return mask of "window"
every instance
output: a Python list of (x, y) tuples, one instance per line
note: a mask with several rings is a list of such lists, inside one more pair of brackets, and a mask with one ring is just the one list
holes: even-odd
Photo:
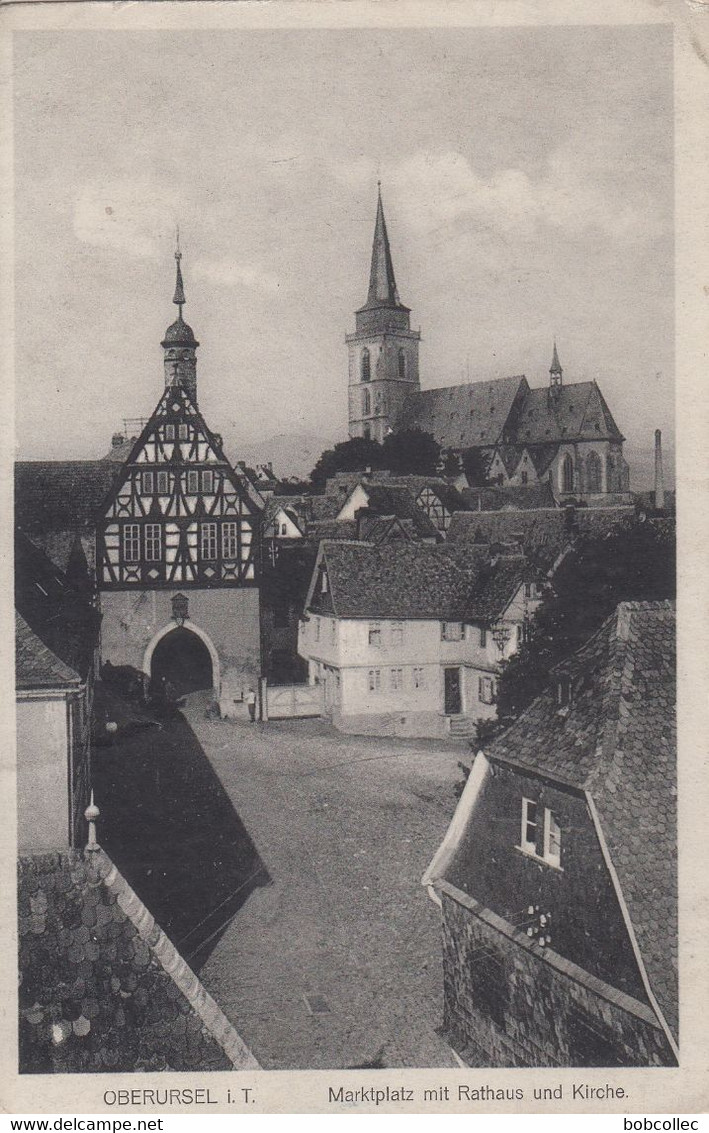
[(197, 471), (188, 471), (187, 476), (187, 492), (190, 494), (196, 494), (199, 490), (199, 475)]
[(142, 472), (142, 493), (146, 495), (152, 494), (154, 490), (154, 474), (152, 471)]
[(537, 803), (527, 798), (523, 798), (522, 805), (521, 839), (520, 846), (523, 851), (536, 856), (537, 832), (537, 818), (538, 810)]
[(364, 393), (363, 402), (363, 412), (365, 416), (371, 415), (371, 399), (369, 390), (365, 389)]
[(534, 585), (531, 583), (524, 583), (524, 597), (529, 599), (534, 597)]
[(520, 848), (523, 852), (541, 860), (557, 868), (561, 869), (561, 828), (554, 813), (548, 808), (543, 809), (543, 828), (542, 824), (542, 809), (537, 802), (523, 797), (522, 804)]
[(459, 641), (464, 639), (464, 628), (463, 623), (457, 622), (442, 622), (442, 640), (449, 641)]
[(213, 561), (217, 559), (217, 527), (216, 523), (204, 523), (200, 525), (200, 554), (202, 560)]
[(404, 630), (404, 624), (401, 622), (393, 622), (391, 626), (391, 644), (394, 646), (399, 646), (403, 644)]
[(187, 424), (179, 424), (178, 429), (178, 439), (181, 441), (185, 441), (189, 439), (189, 428)]
[(381, 627), (380, 623), (370, 623), (368, 633), (368, 642), (370, 646), (377, 648), (381, 648)]
[(561, 869), (561, 829), (552, 811), (545, 808), (544, 831), (544, 859), (549, 863)]
[(369, 670), (368, 679), (368, 687), (370, 692), (379, 692), (381, 687), (381, 673), (379, 669)]
[(165, 424), (165, 441), (174, 441), (175, 437), (175, 428), (174, 424)]
[(479, 631), (479, 643), (481, 648), (487, 648), (487, 628), (481, 627)]
[(561, 466), (561, 491), (565, 493), (571, 493), (574, 489), (574, 470), (572, 457), (567, 453), (564, 457)]
[(523, 628), (521, 624), (517, 624), (516, 629), (516, 643), (518, 648), (521, 645), (523, 640)]
[(146, 561), (155, 562), (162, 560), (162, 529), (160, 524), (148, 523), (145, 527), (145, 555)]
[(415, 667), (413, 670), (413, 684), (415, 689), (419, 689), (424, 687), (425, 682), (424, 669), (421, 667)]
[(400, 379), (406, 379), (406, 357), (404, 349), (400, 348), (398, 352), (398, 375)]
[(528, 474), (525, 470), (521, 474), (521, 484), (523, 485), (527, 485), (528, 483)]
[(126, 524), (123, 529), (123, 557), (125, 562), (136, 562), (140, 561), (140, 528), (138, 524)]
[(286, 536), (287, 534), (287, 524), (283, 522), (280, 526), (280, 532), (281, 536)]
[(320, 618), (316, 617), (314, 625), (314, 637), (316, 642), (319, 642), (320, 638)]
[(159, 495), (166, 495), (169, 491), (169, 474), (164, 471), (157, 473), (157, 490)]
[(493, 704), (495, 699), (495, 686), (493, 678), (487, 677), (479, 677), (478, 699), (482, 704)]
[(589, 493), (600, 493), (602, 490), (602, 468), (600, 458), (596, 452), (592, 451), (589, 455), (586, 462), (586, 488)]
[(390, 686), (392, 691), (400, 691), (403, 687), (403, 670), (400, 668), (395, 668), (390, 670)]
[(229, 521), (222, 524), (222, 557), (226, 560), (232, 560), (238, 558), (238, 523)]
[(361, 356), (360, 368), (361, 374), (361, 379), (364, 383), (370, 381), (371, 375), (371, 365), (369, 349), (365, 347), (362, 351)]
[(337, 642), (337, 622), (333, 619), (330, 624), (331, 636), (331, 642), (334, 646)]
[(329, 582), (327, 570), (323, 569), (321, 573), (320, 582), (320, 590), (321, 594), (327, 594), (329, 591)]
[(201, 475), (202, 487), (202, 493), (211, 494), (214, 490), (214, 473), (210, 470), (204, 470)]

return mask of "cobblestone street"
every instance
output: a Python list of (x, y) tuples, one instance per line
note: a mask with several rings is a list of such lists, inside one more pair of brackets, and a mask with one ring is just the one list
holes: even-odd
[[(253, 893), (228, 926), (199, 972), (203, 981), (265, 1068), (327, 1068), (367, 1066), (453, 1066), (450, 1050), (436, 1032), (442, 1014), (441, 957), (438, 911), (420, 886), (420, 878), (447, 827), (455, 805), (454, 785), (462, 778), (457, 763), (467, 748), (416, 741), (343, 737), (323, 721), (294, 721), (251, 726), (205, 718), (203, 701), (193, 697), (184, 713), (247, 829), (273, 882)], [(323, 996), (325, 1013), (310, 1013), (305, 996)]]

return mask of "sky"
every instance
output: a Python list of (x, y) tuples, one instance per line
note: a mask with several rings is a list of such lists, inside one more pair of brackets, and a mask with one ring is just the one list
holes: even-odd
[(163, 389), (161, 338), (174, 318), (174, 231), (179, 222), (187, 302), (184, 315), (197, 334), (199, 405), (212, 428), (224, 435), (232, 454), (282, 433), (322, 437), (328, 443), (347, 437), (347, 355), (344, 339), (366, 294), (379, 177), (400, 295), (422, 333), (421, 374), (423, 388), (525, 373), (532, 386), (547, 384), (554, 335), (567, 382), (597, 379), (629, 447), (650, 447), (655, 427), (673, 445), (673, 173), (671, 28), (654, 26), (366, 30), (24, 32), (15, 35), (15, 327), (17, 455), (22, 459), (95, 458), (106, 452), (123, 419), (149, 416)]

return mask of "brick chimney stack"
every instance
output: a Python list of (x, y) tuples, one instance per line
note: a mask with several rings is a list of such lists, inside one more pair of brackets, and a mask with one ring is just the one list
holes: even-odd
[(664, 509), (665, 504), (664, 489), (664, 481), (662, 457), (661, 429), (655, 429), (655, 468), (654, 491), (654, 503), (656, 509)]

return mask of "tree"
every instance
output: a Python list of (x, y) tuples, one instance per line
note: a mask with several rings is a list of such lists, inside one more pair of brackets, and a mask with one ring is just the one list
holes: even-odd
[(479, 448), (468, 448), (462, 452), (462, 466), (471, 487), (481, 487), (489, 484), (488, 471), (488, 461)]
[(432, 435), (417, 428), (389, 434), (385, 439), (382, 446), (383, 467), (395, 473), (433, 476), (437, 474), (440, 459), (441, 447)]
[(504, 663), (498, 686), (497, 702), (499, 720), (505, 724), (518, 715), (546, 688), (551, 669), (586, 643), (614, 611), (619, 602), (674, 599), (676, 591), (674, 524), (642, 522), (638, 519), (629, 527), (617, 530), (606, 537), (582, 537), (556, 570), (552, 589), (541, 602), (532, 621), (529, 639), (511, 659)]
[(326, 480), (338, 472), (363, 471), (367, 468), (383, 468), (382, 446), (377, 442), (367, 438), (356, 437), (335, 445), (333, 449), (325, 450), (318, 460), (310, 476), (310, 480), (314, 490), (320, 492), (324, 489)]
[(460, 474), (462, 467), (460, 455), (457, 451), (449, 449), (442, 458), (442, 467), (443, 475), (450, 477), (455, 477)]

